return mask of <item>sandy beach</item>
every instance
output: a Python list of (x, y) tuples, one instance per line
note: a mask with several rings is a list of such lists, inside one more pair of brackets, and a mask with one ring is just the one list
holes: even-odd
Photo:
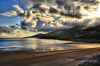
[[(34, 52), (33, 50), (21, 51), (16, 51), (14, 52), (15, 51), (7, 52), (0, 52), (0, 66), (78, 66), (78, 64), (80, 64), (82, 60), (81, 58), (86, 58), (83, 60), (85, 60), (97, 55), (100, 55), (100, 48), (93, 48), (89, 49), (82, 49), (68, 50), (54, 51), (52, 51), (48, 52), (50, 51), (44, 52)], [(79, 60), (76, 60), (77, 59)]]

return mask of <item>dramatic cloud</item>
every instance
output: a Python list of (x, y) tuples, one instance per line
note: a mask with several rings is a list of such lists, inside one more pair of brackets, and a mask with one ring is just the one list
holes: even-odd
[(100, 18), (92, 18), (89, 23), (88, 22), (86, 26), (90, 27), (94, 27), (100, 25)]
[(24, 13), (24, 10), (17, 5), (14, 5), (12, 6), (15, 10), (4, 12), (6, 13), (0, 13), (0, 15), (11, 17), (9, 16), (15, 16), (19, 13)]
[(17, 12), (15, 11), (8, 11), (10, 12), (0, 13), (0, 15), (11, 17), (9, 16), (16, 16), (17, 14)]
[(14, 7), (17, 12), (20, 13), (24, 13), (24, 10), (17, 5), (13, 5), (12, 7)]
[[(72, 18), (68, 19), (70, 20), (69, 22), (71, 22), (71, 20), (74, 22), (75, 22), (74, 19), (77, 21), (79, 21), (81, 23), (88, 20), (87, 25), (88, 26), (93, 26), (94, 23), (95, 26), (100, 23), (98, 23), (100, 19), (100, 3), (98, 4), (94, 4), (90, 5), (92, 4), (88, 3), (93, 1), (91, 0), (78, 0), (80, 1), (76, 0), (19, 0), (22, 2), (26, 5), (27, 5), (28, 9), (29, 8), (33, 6), (33, 4), (39, 3), (44, 4), (40, 7), (50, 7), (56, 5), (57, 7), (55, 7), (61, 11), (63, 11), (61, 7), (61, 9), (57, 8), (59, 6), (59, 3), (56, 2), (59, 1), (65, 3), (61, 6), (66, 6), (66, 4), (72, 5), (70, 4), (72, 3), (76, 6), (80, 6), (81, 8), (80, 7), (80, 12), (82, 15), (82, 19), (79, 19)], [(0, 15), (9, 16), (15, 16), (19, 13), (24, 13), (24, 11), (22, 7), (18, 5), (13, 5), (12, 8), (13, 6), (14, 10), (3, 13), (0, 13)], [(30, 15), (28, 19), (25, 15), (23, 18), (26, 22), (31, 22), (33, 17), (36, 15), (32, 14), (32, 11), (29, 11)], [(66, 19), (67, 22), (68, 20), (67, 16)], [(100, 2), (100, 0), (97, 0), (99, 2)], [(94, 1), (93, 2), (95, 2), (96, 0)], [(45, 6), (48, 5), (50, 6)], [(67, 11), (66, 8), (65, 10)], [(74, 2), (75, 1), (77, 2)]]

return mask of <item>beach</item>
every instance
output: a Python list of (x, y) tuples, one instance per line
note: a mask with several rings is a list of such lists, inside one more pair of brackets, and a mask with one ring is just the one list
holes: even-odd
[[(87, 59), (92, 57), (93, 56), (100, 55), (100, 48), (91, 48), (89, 49), (77, 49), (71, 50), (73, 49), (67, 50), (52, 51), (42, 52), (34, 52), (33, 50), (29, 50), (25, 51), (26, 50), (22, 51), (18, 51), (14, 52), (15, 51), (5, 52), (1, 52), (0, 55), (0, 66), (78, 66), (78, 64), (79, 64), (83, 61)], [(83, 58), (85, 59), (82, 59)]]

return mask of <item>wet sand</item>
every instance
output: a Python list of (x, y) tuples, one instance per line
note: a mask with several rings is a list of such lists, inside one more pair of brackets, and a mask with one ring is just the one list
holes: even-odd
[[(79, 63), (81, 63), (81, 59), (79, 58), (84, 58), (85, 56), (85, 60), (92, 57), (93, 56), (99, 55), (100, 53), (100, 48), (94, 48), (90, 49), (83, 49), (69, 50), (56, 51), (44, 52), (35, 52), (32, 50), (23, 51), (19, 51), (13, 52), (14, 51), (10, 52), (1, 52), (0, 55), (0, 66), (78, 66)], [(77, 59), (79, 60), (76, 60)]]

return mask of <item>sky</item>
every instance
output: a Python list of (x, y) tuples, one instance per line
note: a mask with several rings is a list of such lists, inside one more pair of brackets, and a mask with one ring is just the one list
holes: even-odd
[[(26, 10), (30, 8), (33, 4), (33, 3), (42, 2), (48, 1), (50, 0), (0, 0), (0, 26), (11, 25), (20, 24), (21, 20), (22, 19), (16, 16), (18, 14), (14, 11), (16, 11), (16, 9), (12, 7), (15, 5), (18, 5), (20, 7), (24, 10)], [(50, 3), (51, 2), (49, 2), (49, 3)], [(17, 10), (17, 12), (18, 12), (18, 11)]]
[[(49, 4), (53, 4), (54, 3), (55, 5), (54, 1), (56, 0), (0, 0), (0, 26), (5, 25), (11, 25), (20, 24), (21, 20), (21, 18), (15, 15), (19, 14), (17, 13), (22, 13), (24, 9), (25, 10), (28, 10), (30, 6), (31, 7), (33, 4), (34, 3), (40, 2), (44, 3), (48, 2)], [(100, 18), (100, 3), (99, 6), (97, 10), (98, 11), (92, 12), (94, 13), (85, 11), (82, 10), (82, 13), (87, 12), (84, 14), (86, 14), (90, 15), (85, 17), (87, 18), (91, 18), (98, 17)], [(94, 21), (97, 19), (92, 20)], [(71, 0), (66, 0), (69, 1)], [(100, 1), (100, 0), (97, 0), (99, 1)]]
[[(23, 0), (0, 0), (0, 26), (6, 25), (10, 25), (19, 24), (21, 20), (22, 19), (16, 16), (16, 13), (17, 12), (19, 12), (12, 6), (17, 5), (23, 9), (23, 10), (27, 10), (27, 6), (24, 1), (25, 0), (21, 1)], [(15, 15), (10, 16), (12, 14), (15, 14)], [(6, 15), (10, 15), (8, 16)], [(3, 15), (2, 16), (2, 14), (3, 14)]]

